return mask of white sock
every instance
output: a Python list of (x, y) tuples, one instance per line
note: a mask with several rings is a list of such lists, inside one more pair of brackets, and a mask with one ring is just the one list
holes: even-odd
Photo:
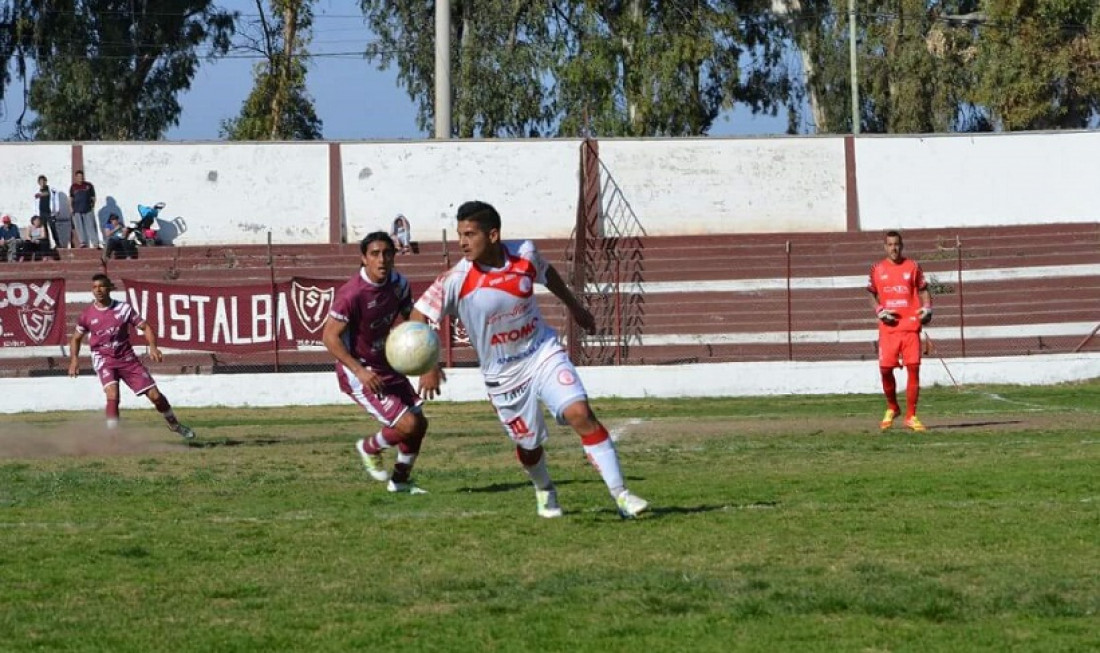
[(617, 499), (620, 494), (625, 490), (625, 486), (620, 467), (616, 450), (612, 441), (608, 438), (597, 444), (591, 445), (584, 445), (584, 451), (589, 461), (600, 473), (613, 498)]
[(545, 451), (539, 461), (534, 466), (524, 466), (524, 470), (528, 475), (536, 489), (543, 490), (548, 490), (552, 488), (553, 484), (549, 474), (546, 460), (547, 458)]

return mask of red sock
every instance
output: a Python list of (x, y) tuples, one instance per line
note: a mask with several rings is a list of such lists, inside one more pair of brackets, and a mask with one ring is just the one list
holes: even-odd
[(920, 389), (919, 384), (919, 377), (920, 365), (907, 366), (907, 387), (906, 391), (907, 403), (907, 412), (906, 417), (907, 419), (916, 415)]
[(897, 400), (896, 385), (896, 381), (894, 375), (893, 368), (880, 367), (880, 372), (884, 394), (888, 404), (888, 408), (896, 412), (901, 411)]
[(157, 410), (170, 426), (174, 427), (178, 425), (178, 421), (167, 398), (161, 393), (156, 400), (152, 402)]
[(391, 427), (385, 426), (376, 434), (365, 440), (363, 448), (367, 454), (374, 454), (399, 444), (402, 440), (403, 436), (399, 431)]
[(119, 411), (120, 399), (107, 399), (106, 408), (106, 417), (110, 420), (117, 420), (120, 414)]

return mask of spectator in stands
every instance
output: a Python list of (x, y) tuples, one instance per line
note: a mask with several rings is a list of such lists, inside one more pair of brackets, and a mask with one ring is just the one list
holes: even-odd
[(39, 175), (38, 180), (39, 188), (35, 195), (34, 214), (39, 215), (45, 222), (54, 243), (54, 247), (61, 248), (71, 247), (71, 220), (66, 217), (62, 217), (60, 199), (59, 194), (48, 185), (47, 176)]
[[(447, 316), (458, 316), (466, 327), (477, 354), (488, 397), (515, 448), (518, 459), (535, 489), (537, 515), (551, 519), (562, 515), (543, 446), (549, 435), (540, 400), (561, 425), (569, 424), (580, 439), (585, 456), (601, 476), (622, 518), (634, 518), (647, 509), (648, 503), (627, 489), (616, 449), (608, 431), (592, 411), (586, 391), (555, 330), (546, 323), (534, 295), (534, 284), (543, 284), (566, 308), (571, 318), (588, 333), (595, 332), (595, 320), (530, 240), (507, 242), (501, 240), (501, 217), (495, 208), (486, 202), (470, 201), (458, 207), (456, 219), (459, 246), (464, 258), (438, 277), (416, 302), (409, 319), (440, 324)], [(420, 393), (431, 399), (440, 388), (441, 370), (431, 370), (420, 377)]]
[(870, 301), (878, 321), (879, 336), (878, 347), (880, 374), (887, 407), (879, 426), (881, 430), (890, 429), (900, 412), (896, 391), (894, 369), (903, 364), (907, 371), (907, 407), (904, 425), (915, 432), (927, 430), (916, 415), (919, 396), (919, 374), (922, 354), (920, 338), (922, 326), (929, 323), (932, 317), (932, 301), (930, 292), (921, 267), (915, 260), (904, 257), (902, 235), (896, 231), (888, 231), (885, 236), (886, 257), (872, 266), (866, 290), (870, 293)]
[[(397, 317), (406, 318), (413, 307), (409, 281), (394, 269), (395, 243), (383, 230), (368, 234), (360, 243), (361, 256), (359, 269), (352, 278), (338, 289), (323, 328), (323, 342), (335, 359), (340, 389), (373, 416), (383, 426), (375, 435), (357, 441), (355, 448), (370, 476), (380, 482), (388, 481), (388, 491), (412, 494), (425, 493), (411, 480), (411, 473), (429, 424), (421, 409), (423, 400), (415, 391), (407, 377), (392, 369), (385, 356), (385, 342)], [(384, 467), (383, 452), (390, 448), (398, 449), (392, 475)]]
[(106, 274), (95, 274), (92, 279), (93, 303), (80, 314), (70, 341), (70, 358), (69, 375), (75, 379), (80, 374), (79, 353), (83, 339), (88, 336), (94, 367), (106, 396), (106, 424), (108, 429), (117, 428), (119, 421), (119, 381), (125, 382), (137, 396), (145, 395), (165, 420), (170, 430), (186, 439), (195, 438), (195, 431), (179, 422), (168, 400), (159, 390), (155, 381), (144, 364), (140, 361), (130, 342), (131, 328), (142, 332), (148, 345), (149, 358), (160, 363), (164, 358), (157, 345), (155, 331), (129, 303), (112, 299), (110, 295), (115, 286)]
[(50, 251), (50, 240), (45, 226), (43, 225), (42, 220), (38, 215), (32, 216), (30, 225), (27, 231), (27, 237), (24, 241), (24, 261), (28, 255), (33, 259), (37, 260), (40, 254)]
[(163, 202), (159, 202), (151, 206), (139, 205), (137, 207), (140, 219), (136, 224), (133, 232), (137, 243), (143, 245), (156, 245), (161, 244), (157, 241), (156, 234), (157, 229), (154, 225), (159, 216), (159, 212), (167, 205)]
[(12, 218), (8, 215), (4, 215), (0, 220), (0, 253), (6, 254), (6, 261), (11, 262), (16, 261), (20, 253), (23, 242), (19, 228), (12, 222)]
[(94, 212), (94, 208), (96, 201), (96, 193), (94, 185), (84, 180), (84, 174), (82, 170), (77, 170), (74, 176), (74, 182), (71, 186), (69, 192), (70, 212), (73, 225), (76, 229), (77, 235), (83, 248), (94, 246), (98, 248), (102, 247), (100, 238), (98, 221)]
[(402, 254), (408, 254), (411, 250), (411, 226), (409, 221), (404, 215), (400, 214), (394, 219), (391, 231), (391, 235), (395, 243), (397, 253)]
[(101, 258), (105, 262), (111, 258), (131, 258), (137, 256), (133, 242), (128, 239), (129, 231), (122, 223), (119, 215), (113, 213), (108, 216), (108, 223), (103, 229), (106, 247)]

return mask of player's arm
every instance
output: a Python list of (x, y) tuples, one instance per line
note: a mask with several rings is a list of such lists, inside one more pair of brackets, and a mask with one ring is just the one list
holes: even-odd
[(897, 319), (897, 314), (893, 311), (886, 308), (881, 304), (878, 294), (872, 287), (868, 287), (870, 305), (877, 319), (886, 323), (890, 323)]
[(357, 358), (351, 354), (344, 342), (343, 335), (348, 327), (348, 322), (335, 319), (330, 315), (326, 320), (323, 329), (322, 340), (326, 348), (344, 367), (353, 372), (359, 381), (370, 391), (376, 394), (380, 394), (384, 388), (381, 377), (373, 371), (363, 366)]
[[(440, 364), (431, 369), (420, 376), (418, 382), (418, 392), (424, 399), (432, 399), (440, 394), (440, 390), (442, 383), (447, 380), (440, 361)], [(408, 317), (408, 321), (415, 321), (423, 323), (429, 323), (429, 318), (414, 307)]]
[(163, 362), (163, 353), (158, 349), (157, 340), (153, 328), (147, 322), (143, 321), (136, 326), (143, 334), (147, 343), (149, 352), (150, 359), (156, 362)]
[(84, 334), (78, 329), (74, 331), (69, 341), (70, 357), (69, 376), (76, 378), (79, 374), (79, 354)]
[(546, 271), (546, 287), (566, 306), (574, 320), (583, 329), (590, 334), (595, 332), (595, 320), (589, 310), (580, 303), (553, 266), (548, 264)]
[(921, 308), (918, 313), (918, 318), (922, 324), (927, 324), (931, 321), (933, 313), (932, 304), (932, 297), (927, 285), (917, 292), (921, 302)]

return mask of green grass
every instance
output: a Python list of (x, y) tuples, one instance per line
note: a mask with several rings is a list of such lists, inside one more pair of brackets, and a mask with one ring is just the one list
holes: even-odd
[(1100, 384), (925, 390), (920, 415), (931, 430), (919, 436), (897, 430), (879, 435), (880, 398), (863, 396), (596, 401), (603, 421), (623, 432), (619, 446), (629, 485), (655, 507), (643, 520), (620, 522), (597, 474), (586, 464), (575, 435), (553, 426), (549, 459), (567, 515), (556, 521), (536, 518), (533, 495), (488, 404), (430, 404), (431, 430), (416, 475), (427, 496), (393, 496), (364, 475), (350, 443), (376, 426), (353, 407), (178, 410), (199, 432), (202, 446), (183, 446), (147, 410), (125, 413), (126, 431), (112, 440), (93, 413), (9, 415), (0, 426), (0, 649), (7, 651), (685, 651), (1082, 651), (1100, 648)]

